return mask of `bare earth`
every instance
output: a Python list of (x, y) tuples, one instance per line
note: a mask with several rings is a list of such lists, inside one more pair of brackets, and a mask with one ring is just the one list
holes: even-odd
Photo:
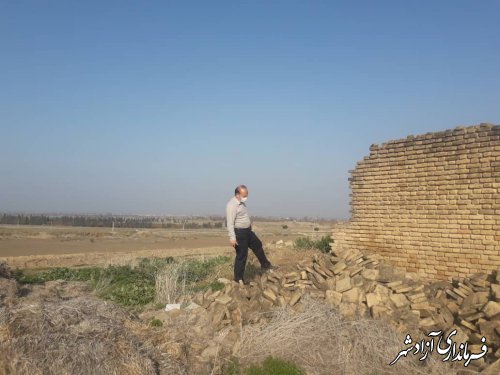
[[(70, 266), (121, 264), (128, 264), (141, 257), (194, 256), (234, 255), (234, 249), (229, 245), (226, 229), (189, 229), (185, 230), (173, 229), (123, 229), (75, 227), (23, 226), (2, 225), (0, 229), (0, 260), (5, 260), (13, 268), (31, 269)], [(320, 237), (324, 235), (330, 235), (332, 224), (316, 224), (308, 222), (286, 222), (288, 229), (283, 229), (284, 222), (253, 222), (253, 229), (264, 243), (265, 248), (276, 248), (275, 242), (282, 240), (285, 247), (290, 247), (292, 241), (299, 236)], [(319, 230), (315, 231), (316, 226)]]

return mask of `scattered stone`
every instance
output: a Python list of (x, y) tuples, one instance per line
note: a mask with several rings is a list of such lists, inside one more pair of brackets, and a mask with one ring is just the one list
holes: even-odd
[(376, 269), (365, 269), (361, 272), (361, 276), (367, 280), (371, 280), (374, 281), (378, 279), (379, 275), (379, 271)]
[(465, 320), (460, 320), (460, 324), (465, 327), (475, 332), (477, 332), (477, 329), (474, 324), (471, 323)]
[(401, 308), (408, 307), (410, 303), (409, 302), (405, 295), (397, 293), (390, 296), (390, 299), (394, 304), (396, 308)]
[(273, 302), (276, 301), (277, 298), (275, 293), (269, 288), (268, 288), (263, 291), (263, 296), (267, 298), (269, 300)]
[(341, 279), (336, 282), (336, 291), (341, 293), (351, 289), (351, 279), (348, 277)]
[(334, 306), (338, 306), (340, 304), (343, 297), (342, 293), (332, 290), (327, 290), (325, 293), (325, 298), (328, 303)]
[(338, 274), (348, 266), (342, 261), (333, 266), (331, 270), (336, 276)]
[(373, 305), (371, 309), (371, 316), (374, 318), (378, 319), (386, 317), (390, 315), (391, 314), (391, 310), (388, 308), (384, 306), (378, 305)]
[(370, 293), (366, 294), (366, 301), (368, 308), (370, 308), (376, 305), (380, 304), (381, 300), (379, 295), (375, 293)]
[(484, 306), (483, 311), (487, 318), (491, 319), (495, 317), (500, 314), (500, 303), (494, 302), (495, 301), (490, 301)]
[(190, 302), (185, 308), (187, 310), (194, 310), (200, 308), (201, 308), (203, 307), (198, 304), (194, 302)]
[(342, 302), (354, 303), (358, 303), (360, 299), (360, 289), (356, 287), (345, 292), (342, 296)]
[[(247, 286), (245, 295), (238, 287), (219, 279), (226, 286), (222, 291), (201, 293), (196, 294), (192, 307), (198, 310), (200, 305), (210, 311), (210, 320), (216, 329), (234, 325), (261, 323), (267, 321), (264, 312), (275, 306), (291, 306), (297, 311), (303, 310), (302, 296), (306, 293), (315, 298), (324, 298), (326, 303), (338, 309), (345, 317), (349, 318), (369, 313), (373, 318), (390, 320), (399, 330), (418, 329), (425, 335), (431, 330), (443, 330), (458, 329), (454, 341), (463, 342), (468, 341), (472, 345), (481, 345), (483, 335), (487, 338), (492, 358), (500, 358), (500, 286), (498, 282), (498, 272), (493, 275), (479, 274), (451, 282), (441, 281), (425, 283), (413, 275), (407, 275), (389, 265), (380, 262), (372, 256), (365, 256), (362, 252), (343, 250), (329, 255), (317, 254), (312, 258), (303, 260), (296, 265), (296, 270), (286, 273), (264, 274)], [(206, 349), (205, 357), (215, 349)], [(488, 363), (484, 363), (481, 368), (487, 368)], [(231, 347), (237, 344), (231, 343)]]
[[(500, 284), (492, 284), (491, 287), (492, 294), (494, 298), (498, 301), (500, 301)], [(500, 272), (498, 273), (499, 275), (500, 273)]]
[(230, 296), (229, 296), (225, 294), (224, 295), (218, 296), (215, 300), (215, 301), (224, 305), (226, 305), (233, 300), (232, 299)]
[(293, 293), (289, 301), (289, 305), (292, 306), (294, 306), (300, 299), (302, 295), (300, 291), (297, 291)]

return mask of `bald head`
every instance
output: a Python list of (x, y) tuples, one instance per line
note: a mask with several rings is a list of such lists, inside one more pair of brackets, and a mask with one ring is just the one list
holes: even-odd
[(235, 189), (235, 196), (239, 199), (243, 197), (244, 198), (246, 198), (248, 195), (248, 190), (246, 186), (244, 185), (238, 185)]

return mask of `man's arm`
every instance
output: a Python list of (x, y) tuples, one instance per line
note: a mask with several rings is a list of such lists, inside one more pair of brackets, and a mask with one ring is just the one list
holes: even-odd
[(228, 203), (226, 207), (226, 220), (228, 233), (231, 241), (234, 240), (235, 242), (236, 238), (234, 228), (237, 206), (234, 205), (230, 203)]

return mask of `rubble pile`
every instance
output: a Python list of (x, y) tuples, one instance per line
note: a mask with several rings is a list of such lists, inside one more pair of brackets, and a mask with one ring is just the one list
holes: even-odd
[(292, 272), (275, 271), (263, 274), (244, 286), (226, 279), (218, 279), (226, 285), (222, 290), (199, 293), (194, 297), (194, 303), (209, 312), (210, 321), (216, 331), (224, 327), (258, 322), (266, 319), (266, 313), (274, 306), (289, 305), (292, 309), (301, 310), (301, 299), (306, 293), (316, 298), (320, 298), (337, 308), (346, 318), (370, 317), (389, 320), (402, 332), (410, 332), (421, 337), (432, 331), (442, 331), (448, 334), (453, 328), (457, 331), (453, 339), (457, 343), (468, 342), (470, 352), (481, 353), (482, 337), (486, 338), (488, 355), (470, 364), (482, 369), (495, 360), (498, 366), (500, 355), (500, 271), (489, 274), (475, 274), (460, 280), (427, 282), (412, 274), (408, 274), (380, 261), (378, 255), (349, 250), (315, 255), (298, 263)]
[[(272, 317), (274, 307), (287, 306), (296, 311), (304, 311), (307, 303), (306, 295), (319, 299), (336, 308), (347, 319), (371, 318), (389, 320), (402, 334), (402, 350), (404, 334), (411, 333), (413, 338), (424, 337), (431, 331), (456, 332), (453, 341), (458, 343), (469, 342), (469, 352), (481, 353), (484, 336), (488, 349), (487, 355), (471, 363), (471, 367), (486, 373), (494, 373), (500, 366), (500, 270), (489, 274), (478, 273), (462, 279), (430, 282), (381, 262), (377, 254), (366, 254), (357, 250), (337, 250), (327, 254), (319, 253), (303, 259), (294, 266), (276, 270), (255, 276), (246, 286), (224, 278), (217, 279), (224, 287), (215, 291), (211, 289), (196, 294), (179, 304), (179, 309), (159, 313), (155, 311), (148, 312), (142, 319), (161, 318), (164, 328), (157, 331), (152, 343), (168, 354), (169, 358), (180, 363), (190, 363), (190, 373), (203, 374), (210, 370), (218, 358), (227, 358), (239, 350), (242, 329), (245, 324), (267, 323)], [(6, 324), (7, 313), (19, 300), (19, 285), (11, 276), (9, 268), (0, 264), (0, 326)], [(36, 287), (37, 293), (30, 292), (24, 299), (35, 298), (53, 284), (60, 284), (56, 281), (45, 283), (45, 287)], [(75, 291), (75, 298), (81, 293)]]

